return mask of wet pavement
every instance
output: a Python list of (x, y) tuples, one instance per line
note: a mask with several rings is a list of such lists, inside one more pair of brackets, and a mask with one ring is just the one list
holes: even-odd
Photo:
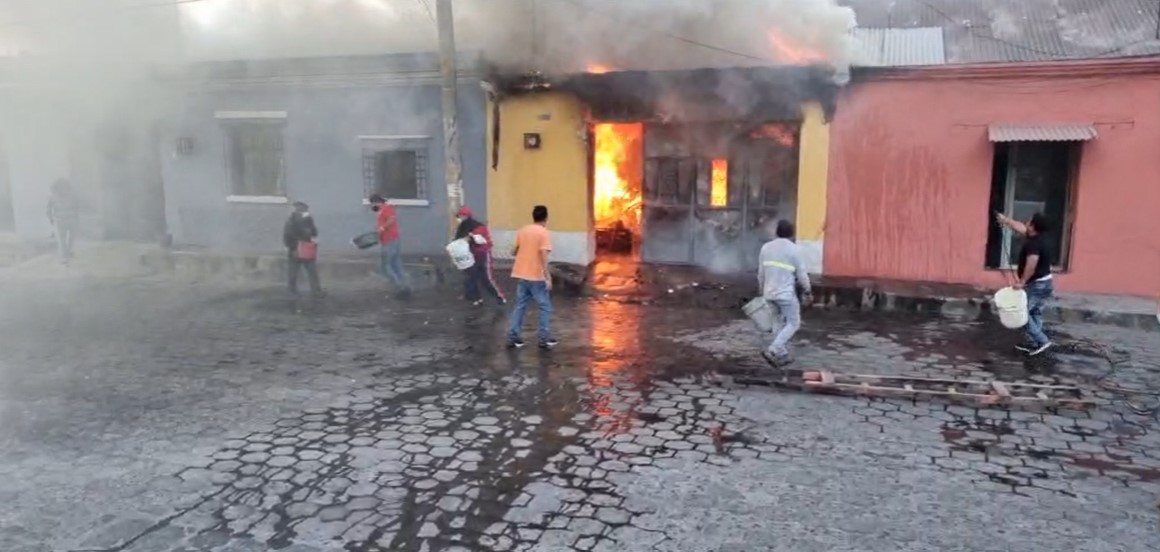
[[(508, 351), (502, 347), (503, 310), (463, 307), (447, 294), (433, 291), (400, 305), (372, 287), (335, 290), (320, 303), (288, 301), (278, 290), (142, 280), (24, 282), (0, 298), (0, 551), (177, 551), (661, 550), (674, 551), (1159, 550), (1160, 542), (1160, 435), (1153, 416), (1140, 414), (1098, 382), (1160, 389), (1160, 342), (1147, 332), (1084, 324), (1059, 327), (1067, 346), (1049, 359), (1026, 363), (1007, 353), (1017, 338), (988, 324), (872, 314), (809, 311), (797, 352), (801, 368), (1080, 385), (1102, 404), (1091, 411), (980, 409), (938, 402), (806, 395), (746, 384), (765, 369), (753, 355), (764, 339), (733, 311), (558, 298), (555, 306), (559, 349)], [(1116, 371), (1093, 346), (1111, 345)]]

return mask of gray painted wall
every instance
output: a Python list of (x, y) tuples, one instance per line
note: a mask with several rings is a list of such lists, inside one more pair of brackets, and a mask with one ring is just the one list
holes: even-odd
[[(161, 145), (168, 226), (177, 245), (201, 246), (223, 251), (255, 253), (281, 251), (281, 229), (289, 210), (288, 205), (231, 203), (222, 126), (215, 111), (287, 111), (284, 130), (285, 182), (288, 197), (309, 203), (321, 233), (322, 253), (355, 251), (348, 241), (355, 235), (373, 229), (374, 217), (362, 202), (365, 194), (360, 136), (403, 135), (429, 135), (427, 191), (429, 206), (398, 206), (404, 252), (442, 254), (448, 225), (439, 85), (428, 76), (420, 80), (397, 79), (376, 83), (342, 82), (342, 76), (333, 76), (334, 86), (291, 84), (206, 89), (189, 95), (182, 109), (168, 127)], [(460, 79), (458, 104), (465, 193), (469, 207), (486, 218), (485, 177), (485, 96), (476, 79)], [(187, 155), (176, 153), (178, 137), (192, 138), (193, 150)]]
[[(4, 97), (3, 122), (3, 145), (5, 152), (14, 213), (15, 232), (22, 238), (32, 240), (47, 240), (54, 232), (45, 214), (51, 185), (57, 179), (71, 177), (70, 151), (73, 131), (63, 113), (50, 111), (24, 98), (9, 94)], [(81, 220), (81, 234), (89, 234), (95, 220)], [(81, 199), (92, 199), (91, 190), (81, 190), (78, 182), (75, 186)], [(82, 211), (82, 218), (92, 213)]]

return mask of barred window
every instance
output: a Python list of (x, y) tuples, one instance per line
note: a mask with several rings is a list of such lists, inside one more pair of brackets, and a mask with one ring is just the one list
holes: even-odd
[(417, 139), (371, 138), (363, 140), (363, 168), (365, 195), (378, 194), (388, 199), (399, 200), (428, 200), (427, 170), (428, 166), (427, 139)]
[(233, 120), (224, 124), (226, 143), (226, 161), (230, 178), (231, 194), (237, 196), (285, 196), (283, 126), (282, 121), (253, 120)]

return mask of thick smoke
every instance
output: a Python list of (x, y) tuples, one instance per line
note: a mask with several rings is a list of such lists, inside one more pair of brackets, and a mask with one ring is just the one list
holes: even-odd
[[(37, 99), (61, 101), (72, 108), (100, 111), (129, 95), (138, 110), (159, 101), (150, 76), (158, 65), (209, 59), (285, 58), (436, 50), (435, 0), (0, 0), (0, 53), (25, 59), (7, 66), (8, 78), (42, 84)], [(454, 0), (459, 48), (481, 52), (490, 61), (510, 71), (576, 72), (595, 65), (624, 69), (659, 69), (770, 64), (780, 62), (818, 61), (821, 56), (839, 64), (847, 58), (847, 31), (854, 23), (852, 12), (830, 0)]]
[[(543, 71), (574, 71), (596, 64), (612, 68), (657, 69), (765, 64), (798, 60), (803, 55), (841, 60), (847, 55), (846, 36), (854, 22), (852, 12), (830, 0), (454, 0), (459, 47), (483, 52), (490, 61), (510, 70)], [(198, 58), (276, 57), (435, 50), (437, 36), (432, 16), (435, 0), (321, 0), (290, 2), (282, 0), (204, 0), (184, 6), (189, 55)], [(782, 49), (772, 44), (771, 32), (781, 38)]]

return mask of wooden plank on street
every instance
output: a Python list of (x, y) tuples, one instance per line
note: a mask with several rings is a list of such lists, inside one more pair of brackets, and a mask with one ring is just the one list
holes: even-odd
[(1083, 409), (1095, 403), (1086, 398), (1079, 387), (1062, 385), (1047, 385), (1021, 382), (970, 380), (871, 374), (846, 374), (823, 370), (778, 370), (778, 378), (770, 382), (774, 385), (810, 392), (867, 396), (928, 398), (940, 398), (952, 401), (962, 401), (985, 405), (1023, 405), (1066, 406)]

